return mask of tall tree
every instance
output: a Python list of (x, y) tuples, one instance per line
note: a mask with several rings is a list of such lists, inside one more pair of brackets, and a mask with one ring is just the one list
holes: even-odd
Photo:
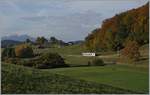
[(37, 37), (36, 42), (37, 44), (41, 45), (49, 41), (45, 38), (43, 37)]
[(32, 41), (30, 39), (26, 39), (26, 43), (31, 43)]

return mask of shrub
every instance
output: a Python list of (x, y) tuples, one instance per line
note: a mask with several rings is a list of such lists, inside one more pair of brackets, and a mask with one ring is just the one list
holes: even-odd
[(20, 59), (16, 58), (5, 58), (5, 63), (16, 64), (20, 64)]
[(31, 47), (25, 44), (21, 44), (21, 45), (16, 46), (15, 51), (16, 56), (22, 58), (26, 58), (33, 57), (34, 53), (33, 55), (33, 51)]
[(43, 69), (44, 68), (52, 68), (65, 67), (69, 65), (65, 64), (64, 60), (59, 54), (55, 53), (46, 53), (42, 55), (38, 58), (39, 59), (34, 60), (34, 66), (37, 68)]
[(35, 61), (31, 60), (25, 60), (27, 61), (23, 60), (22, 60), (19, 65), (27, 66), (30, 67), (34, 67), (35, 63)]
[(93, 60), (92, 59), (92, 64), (96, 66), (104, 66), (105, 64), (103, 60), (98, 58), (97, 58)]
[(2, 60), (4, 60), (4, 58), (13, 58), (17, 55), (15, 55), (15, 51), (14, 48), (5, 48), (2, 52)]
[(127, 58), (133, 61), (138, 61), (140, 57), (139, 46), (137, 42), (135, 41), (128, 41), (128, 44), (127, 42), (125, 48), (121, 51), (121, 55), (122, 54), (124, 58)]

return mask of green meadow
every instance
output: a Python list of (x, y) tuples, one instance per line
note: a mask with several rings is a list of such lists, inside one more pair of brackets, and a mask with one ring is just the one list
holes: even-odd
[[(34, 52), (36, 53), (57, 52), (66, 60), (64, 61), (72, 67), (61, 68), (51, 69), (47, 69), (39, 70), (20, 66), (8, 64), (2, 64), (2, 92), (5, 93), (36, 93), (34, 92), (43, 93), (133, 93), (131, 92), (138, 93), (148, 93), (149, 74), (148, 69), (149, 71), (148, 64), (148, 45), (146, 45), (140, 48), (140, 51), (142, 54), (141, 58), (145, 58), (145, 60), (141, 60), (138, 64), (129, 64), (125, 63), (119, 64), (109, 64), (109, 63), (105, 66), (87, 66), (88, 62), (89, 61), (95, 58), (95, 57), (90, 57), (85, 57), (81, 55), (81, 52), (84, 51), (82, 47), (78, 45), (75, 45), (71, 46), (67, 46), (60, 48), (35, 49)], [(103, 59), (105, 63), (113, 61), (118, 59), (119, 58), (114, 51), (113, 53), (107, 52), (103, 52), (105, 53), (102, 57), (101, 55), (97, 56), (96, 57), (99, 58)], [(114, 90), (105, 91), (107, 87), (106, 86), (105, 90), (101, 90), (101, 89), (101, 84), (104, 84), (108, 86), (113, 87)], [(128, 91), (124, 91), (116, 90), (116, 88), (117, 88), (125, 90), (130, 90)], [(79, 90), (80, 86), (79, 85), (81, 82), (82, 87), (82, 91)], [(84, 86), (88, 83), (90, 83), (90, 87)], [(69, 87), (69, 86), (71, 82), (72, 88)], [(92, 87), (93, 90), (88, 90)], [(19, 88), (22, 84), (24, 85), (20, 88)], [(97, 86), (100, 86), (100, 88), (97, 88)], [(35, 87), (37, 86), (40, 88)], [(27, 86), (30, 85), (29, 87)], [(83, 80), (83, 84), (82, 83)]]
[[(148, 74), (148, 55), (149, 57), (148, 50), (148, 45), (145, 45), (140, 48), (140, 52), (142, 53), (141, 58), (145, 58), (145, 60), (142, 60), (140, 61), (136, 64), (131, 64), (125, 63), (112, 65), (108, 63), (109, 64), (103, 67), (77, 67), (65, 68), (46, 70), (46, 71), (68, 76), (85, 80), (99, 83), (103, 83), (117, 87), (128, 89), (135, 91), (148, 92), (148, 85), (149, 79)], [(54, 48), (47, 49), (47, 51), (56, 52), (60, 52), (65, 59), (66, 63), (67, 63), (73, 66), (84, 65), (82, 66), (87, 65), (88, 61), (89, 61), (92, 59), (94, 59), (94, 57), (85, 57), (81, 55), (81, 47), (76, 45), (75, 46), (59, 48), (52, 49)], [(113, 61), (118, 59), (120, 57), (113, 56), (109, 56), (111, 57), (101, 57), (106, 63), (109, 62)], [(115, 53), (104, 52), (106, 56), (111, 54), (114, 55)], [(74, 48), (72, 52), (70, 51), (73, 47)], [(98, 55), (97, 58), (99, 57)], [(82, 49), (83, 51), (83, 48)], [(103, 53), (102, 54), (103, 56)]]
[(148, 85), (149, 79), (148, 74), (148, 70), (143, 69), (143, 68), (127, 66), (117, 65), (109, 65), (111, 66), (99, 67), (83, 67), (65, 68), (57, 69), (47, 70), (45, 71), (52, 72), (58, 74), (69, 76), (77, 79), (81, 79), (93, 82), (102, 83), (110, 85), (116, 87), (127, 89), (134, 91), (148, 92)]
[(104, 93), (108, 94), (115, 93), (127, 93), (125, 94), (132, 93), (143, 93), (143, 92), (137, 92), (125, 89), (123, 89), (111, 86), (105, 84), (101, 84), (94, 82), (87, 81), (70, 77), (45, 71), (43, 71), (36, 69), (20, 66), (19, 66), (12, 64), (2, 64), (2, 93), (5, 94), (45, 94), (73, 94), (90, 94), (98, 93), (96, 94)]

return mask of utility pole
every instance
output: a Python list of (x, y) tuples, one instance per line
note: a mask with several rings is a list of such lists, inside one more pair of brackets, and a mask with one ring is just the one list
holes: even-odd
[(119, 46), (118, 48), (117, 46), (117, 52), (118, 58), (120, 55)]

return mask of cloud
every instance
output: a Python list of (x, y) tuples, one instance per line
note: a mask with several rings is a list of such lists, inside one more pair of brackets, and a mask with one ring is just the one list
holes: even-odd
[[(51, 35), (51, 36), (55, 36), (59, 38), (63, 38), (63, 40), (68, 40), (70, 39), (75, 40), (80, 39), (84, 39), (84, 38), (87, 33), (87, 31), (89, 32), (100, 25), (99, 24), (101, 18), (101, 14), (93, 12), (88, 11), (84, 13), (78, 13), (70, 14), (66, 16), (61, 16), (63, 15), (57, 16), (37, 16), (25, 17), (21, 17), (21, 18), (23, 21), (28, 23), (29, 27), (25, 29), (27, 30), (25, 31), (36, 31), (32, 34), (39, 36), (37, 35), (46, 35), (47, 37)], [(80, 35), (80, 38), (79, 38), (75, 36), (73, 35)], [(46, 34), (47, 32), (47, 35)]]
[(124, 1), (118, 0), (109, 0), (105, 1), (95, 0), (85, 0), (87, 1), (81, 0), (63, 0), (59, 1), (55, 0), (0, 0), (0, 32), (2, 36), (5, 36), (15, 34), (27, 34), (31, 36), (47, 36), (45, 37), (55, 36), (63, 40), (69, 41), (70, 40), (76, 40), (85, 39), (83, 38), (94, 29), (100, 26), (103, 20), (123, 11), (134, 8), (138, 7), (146, 3), (149, 0), (128, 0)]

